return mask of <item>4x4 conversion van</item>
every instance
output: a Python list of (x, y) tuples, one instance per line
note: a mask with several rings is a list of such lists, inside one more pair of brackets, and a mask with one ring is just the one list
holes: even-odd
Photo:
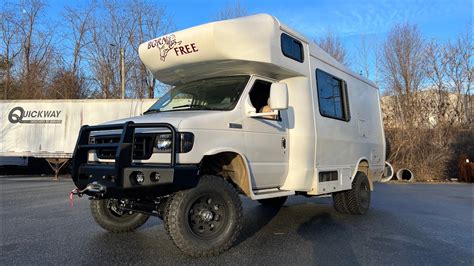
[(115, 121), (96, 126), (84, 126), (80, 132), (73, 158), (73, 180), (77, 187), (71, 194), (90, 195), (92, 215), (99, 225), (112, 232), (132, 231), (142, 225), (152, 215), (163, 219), (167, 231), (178, 248), (192, 256), (207, 256), (219, 254), (229, 248), (236, 239), (242, 227), (242, 210), (239, 193), (268, 206), (280, 206), (291, 195), (317, 196), (332, 195), (336, 210), (344, 213), (365, 214), (369, 207), (372, 182), (380, 179), (384, 170), (385, 146), (378, 90), (373, 83), (354, 73), (295, 31), (286, 26), (270, 15), (261, 14), (247, 17), (211, 23), (176, 32), (144, 43), (139, 48), (140, 59), (158, 80), (174, 86), (143, 115)]

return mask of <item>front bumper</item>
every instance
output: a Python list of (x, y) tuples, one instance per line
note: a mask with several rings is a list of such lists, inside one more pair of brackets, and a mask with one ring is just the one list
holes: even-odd
[[(76, 187), (80, 190), (85, 190), (84, 194), (96, 197), (106, 198), (115, 197), (153, 197), (165, 195), (184, 189), (191, 188), (197, 185), (199, 169), (197, 165), (176, 165), (176, 152), (179, 144), (176, 130), (172, 125), (165, 123), (156, 123), (136, 124), (132, 122), (128, 122), (124, 124), (96, 126), (83, 126), (80, 131), (72, 161), (72, 177)], [(172, 133), (172, 139), (171, 158), (169, 164), (135, 164), (132, 159), (133, 151), (133, 143), (136, 128), (166, 128)], [(116, 130), (122, 128), (122, 133), (118, 143), (106, 144), (89, 144), (90, 132), (95, 131)], [(106, 163), (88, 162), (88, 156), (90, 151), (99, 149), (102, 148), (115, 149), (115, 163)], [(86, 189), (89, 184), (98, 184), (105, 188), (105, 191), (97, 192), (92, 192)], [(136, 177), (140, 173), (144, 177), (143, 182), (138, 183)]]

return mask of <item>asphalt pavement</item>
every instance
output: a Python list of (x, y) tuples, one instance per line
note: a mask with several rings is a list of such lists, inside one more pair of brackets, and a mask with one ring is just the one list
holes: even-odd
[(188, 257), (176, 248), (166, 234), (161, 220), (153, 217), (142, 227), (134, 233), (118, 234), (108, 233), (95, 224), (89, 212), (89, 202), (86, 198), (76, 199), (73, 209), (69, 204), (69, 193), (73, 186), (72, 182), (66, 177), (59, 181), (54, 181), (49, 177), (0, 177), (0, 265), (24, 264), (82, 264), (95, 265), (142, 264), (257, 265), (323, 265), (360, 264), (364, 265), (403, 264), (474, 265), (473, 228), (473, 185), (463, 184), (377, 184), (373, 193), (371, 209), (366, 216), (343, 215), (334, 211), (331, 198), (319, 198), (291, 197), (280, 210), (269, 210), (246, 198), (242, 198), (244, 206), (244, 230), (237, 243), (228, 251), (221, 256), (197, 259)]

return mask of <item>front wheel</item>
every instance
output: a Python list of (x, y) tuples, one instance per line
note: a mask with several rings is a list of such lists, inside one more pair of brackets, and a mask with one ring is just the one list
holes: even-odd
[(169, 198), (169, 202), (166, 206), (164, 218), (166, 228), (171, 238), (176, 246), (185, 253), (194, 257), (201, 257), (218, 255), (231, 247), (239, 235), (242, 225), (242, 205), (238, 194), (235, 188), (227, 181), (220, 177), (216, 176), (207, 175), (201, 177), (198, 185), (194, 188), (178, 192)]
[(121, 210), (118, 205), (119, 203), (117, 199), (104, 199), (100, 200), (91, 200), (90, 205), (92, 215), (97, 224), (108, 231), (115, 233), (129, 232), (133, 231), (142, 225), (148, 220), (149, 216), (144, 214), (125, 211)]

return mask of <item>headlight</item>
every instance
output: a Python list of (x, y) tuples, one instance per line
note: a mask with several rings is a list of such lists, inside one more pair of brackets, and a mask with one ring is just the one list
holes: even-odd
[(158, 151), (159, 152), (168, 152), (171, 150), (171, 146), (172, 140), (171, 134), (160, 134), (159, 136), (158, 134), (155, 140), (155, 147)]
[[(166, 133), (168, 134), (160, 134), (156, 136), (155, 141), (154, 148), (154, 152), (161, 153), (166, 153), (171, 152), (172, 138), (171, 133)], [(188, 132), (183, 132), (185, 133), (179, 133), (179, 139), (177, 140), (179, 144), (177, 151), (179, 153), (185, 153), (189, 152), (192, 149), (194, 141), (194, 136), (193, 134)]]

